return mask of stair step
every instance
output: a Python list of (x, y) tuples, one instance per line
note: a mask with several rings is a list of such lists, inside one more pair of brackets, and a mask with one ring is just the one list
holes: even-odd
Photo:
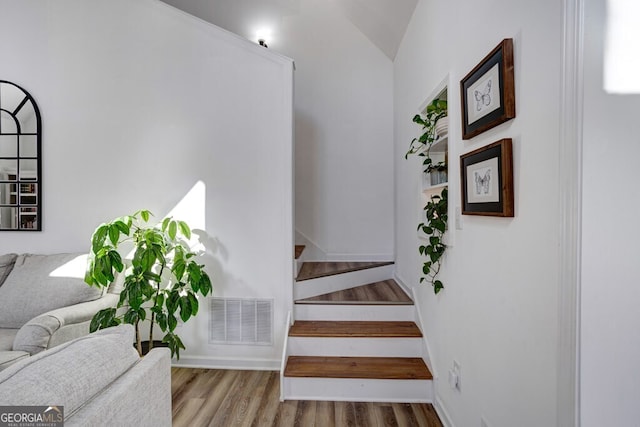
[(406, 321), (387, 322), (383, 321), (296, 321), (289, 331), (289, 336), (294, 337), (357, 337), (370, 338), (374, 337), (383, 338), (408, 337), (422, 337), (422, 333), (414, 322)]
[(295, 281), (302, 281), (345, 273), (384, 266), (393, 264), (393, 262), (304, 262), (300, 271)]
[(414, 306), (405, 304), (376, 304), (372, 305), (368, 304), (329, 304), (309, 302), (310, 303), (298, 303), (294, 304), (294, 319), (299, 320), (326, 321), (328, 320), (335, 321), (415, 321), (416, 318)]
[(295, 259), (299, 259), (303, 252), (305, 248), (305, 245), (295, 245), (295, 252), (294, 250), (295, 255)]
[(381, 281), (338, 291), (297, 300), (295, 304), (347, 304), (352, 305), (356, 304), (373, 305), (414, 305), (411, 299), (393, 279)]
[(431, 380), (432, 376), (422, 358), (371, 357), (333, 357), (311, 356), (290, 356), (287, 360), (284, 376), (289, 377), (319, 378), (370, 379), (415, 380)]

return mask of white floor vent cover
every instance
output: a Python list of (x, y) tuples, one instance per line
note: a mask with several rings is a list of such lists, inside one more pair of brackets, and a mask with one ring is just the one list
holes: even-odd
[(273, 322), (273, 299), (214, 298), (210, 298), (209, 343), (214, 344), (271, 345), (273, 340), (272, 326)]

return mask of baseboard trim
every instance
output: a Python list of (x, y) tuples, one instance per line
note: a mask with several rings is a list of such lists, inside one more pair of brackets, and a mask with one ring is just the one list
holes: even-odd
[(444, 427), (455, 427), (447, 411), (442, 403), (442, 401), (436, 393), (433, 406)]
[(406, 285), (406, 281), (397, 273), (397, 268), (394, 272), (393, 277), (395, 281), (396, 281), (406, 294), (410, 296), (414, 301), (414, 305), (416, 303), (414, 294), (413, 293), (412, 288), (411, 288)]
[(280, 371), (281, 360), (277, 359), (263, 359), (219, 358), (203, 356), (182, 356), (179, 361), (172, 360), (172, 367), (210, 369), (242, 370)]

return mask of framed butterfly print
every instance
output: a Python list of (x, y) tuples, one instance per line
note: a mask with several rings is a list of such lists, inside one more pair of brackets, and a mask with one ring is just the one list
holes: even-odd
[(511, 138), (506, 138), (461, 156), (460, 160), (462, 205), (462, 214), (509, 217), (514, 217), (514, 196), (513, 175), (512, 142)]
[(515, 117), (515, 94), (513, 48), (513, 42), (510, 38), (504, 40), (494, 49), (472, 70), (461, 81), (462, 134), (465, 141), (483, 132)]

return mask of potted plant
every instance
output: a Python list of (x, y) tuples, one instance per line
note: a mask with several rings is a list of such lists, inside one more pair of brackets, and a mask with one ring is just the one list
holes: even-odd
[[(424, 221), (418, 225), (418, 231), (424, 233), (428, 238), (428, 244), (419, 246), (419, 253), (429, 259), (423, 263), (421, 282), (427, 281), (432, 285), (436, 294), (445, 287), (437, 277), (441, 268), (442, 258), (446, 250), (446, 246), (443, 241), (444, 234), (446, 230), (448, 219), (448, 191), (445, 186), (439, 195), (433, 195), (424, 207)], [(435, 99), (426, 108), (423, 115), (418, 114), (414, 116), (413, 122), (422, 126), (422, 134), (411, 141), (409, 149), (405, 155), (405, 160), (410, 155), (416, 155), (424, 158), (423, 163), (423, 173), (430, 174), (431, 184), (435, 185), (446, 181), (447, 166), (446, 161), (436, 162), (431, 158), (430, 150), (439, 137), (438, 131), (445, 132), (448, 128), (448, 122), (445, 127), (441, 121), (447, 117), (447, 100)]]
[[(136, 347), (139, 354), (143, 355), (140, 322), (149, 320), (149, 351), (153, 346), (153, 329), (156, 324), (165, 334), (162, 341), (179, 360), (179, 351), (186, 348), (175, 331), (179, 317), (184, 323), (198, 313), (198, 295), (206, 296), (213, 292), (211, 281), (203, 266), (196, 262), (196, 253), (189, 248), (188, 241), (191, 237), (191, 230), (185, 222), (166, 217), (160, 225), (152, 226), (147, 224), (152, 213), (144, 209), (131, 215), (118, 218), (97, 227), (93, 234), (85, 280), (90, 286), (107, 287), (116, 280), (116, 273), (124, 273), (124, 282), (117, 306), (99, 311), (93, 318), (90, 325), (90, 332), (124, 323), (134, 324), (136, 333)], [(133, 255), (130, 261), (123, 255), (125, 250)]]

